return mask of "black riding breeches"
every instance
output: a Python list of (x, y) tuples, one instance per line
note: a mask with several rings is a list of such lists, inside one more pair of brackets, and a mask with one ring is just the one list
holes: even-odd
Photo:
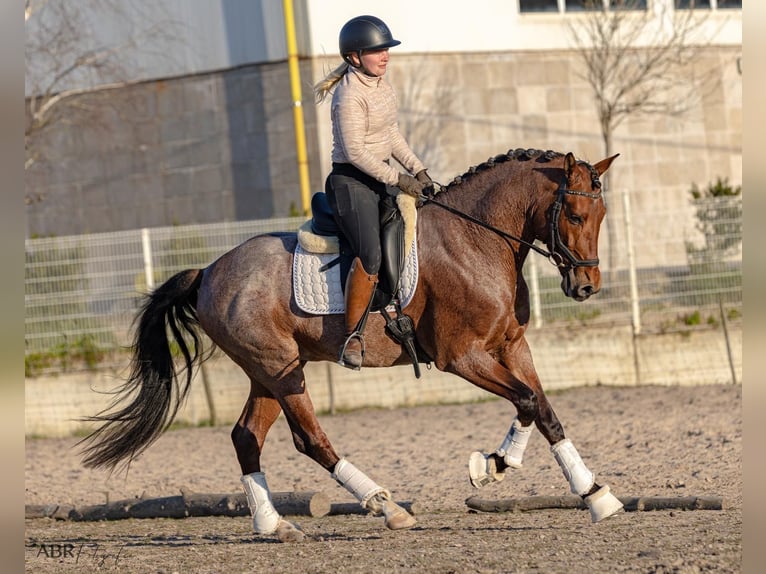
[(337, 225), (345, 235), (354, 254), (359, 257), (366, 272), (370, 274), (377, 274), (381, 265), (381, 255), (379, 203), (389, 195), (386, 184), (376, 180), (350, 164), (340, 164), (334, 163), (332, 171), (327, 178), (325, 185), (325, 191)]

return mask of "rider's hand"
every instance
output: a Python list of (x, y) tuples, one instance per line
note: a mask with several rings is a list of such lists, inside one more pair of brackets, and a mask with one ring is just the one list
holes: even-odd
[(426, 197), (430, 197), (434, 195), (435, 190), (433, 181), (428, 174), (426, 169), (424, 169), (419, 172), (415, 176), (418, 181), (423, 184), (423, 192)]
[(405, 193), (418, 199), (421, 197), (424, 188), (424, 184), (414, 177), (405, 173), (400, 173), (398, 180), (398, 187)]

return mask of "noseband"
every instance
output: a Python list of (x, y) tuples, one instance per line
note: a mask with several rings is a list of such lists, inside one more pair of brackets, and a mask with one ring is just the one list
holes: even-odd
[[(563, 204), (564, 195), (578, 195), (596, 199), (601, 197), (601, 190), (594, 192), (587, 192), (567, 189), (565, 180), (560, 183), (555, 201), (552, 207), (550, 225), (549, 252), (532, 243), (496, 228), (461, 211), (435, 200), (433, 196), (423, 197), (423, 201), (437, 205), (448, 211), (491, 231), (504, 238), (515, 241), (528, 247), (545, 257), (555, 266), (566, 271), (578, 267), (594, 267), (599, 265), (599, 259), (580, 259), (570, 251), (561, 239), (558, 221)], [(444, 185), (434, 182), (435, 185), (443, 189)]]

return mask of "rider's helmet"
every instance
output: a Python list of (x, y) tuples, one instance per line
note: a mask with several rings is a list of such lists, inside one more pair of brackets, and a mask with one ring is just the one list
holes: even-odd
[(345, 61), (351, 65), (353, 64), (349, 57), (349, 53), (355, 53), (361, 58), (361, 51), (389, 48), (401, 44), (399, 40), (394, 39), (389, 28), (383, 21), (376, 17), (368, 15), (364, 15), (350, 19), (342, 28), (339, 35), (339, 45), (340, 53)]

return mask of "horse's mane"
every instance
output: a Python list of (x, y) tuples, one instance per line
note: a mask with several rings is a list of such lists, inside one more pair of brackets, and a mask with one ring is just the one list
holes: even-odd
[[(492, 168), (499, 164), (512, 160), (521, 162), (534, 161), (537, 163), (546, 163), (558, 158), (565, 157), (563, 153), (550, 150), (545, 151), (531, 148), (527, 149), (519, 148), (509, 150), (504, 154), (499, 154), (490, 158), (484, 162), (475, 166), (471, 166), (465, 173), (454, 178), (442, 191), (447, 191), (466, 182), (475, 174)], [(600, 183), (598, 174), (594, 168), (587, 162), (580, 160), (578, 163), (585, 166), (589, 169), (594, 188), (600, 188)]]

